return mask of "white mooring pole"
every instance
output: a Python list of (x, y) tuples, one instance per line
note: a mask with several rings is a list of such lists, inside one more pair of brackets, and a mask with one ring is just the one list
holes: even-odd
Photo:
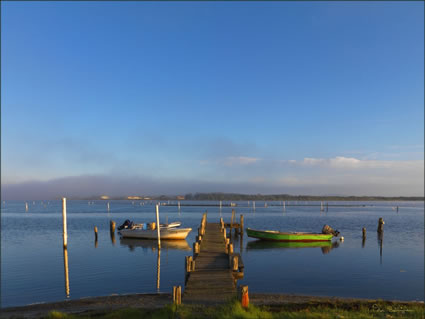
[(63, 217), (63, 247), (66, 248), (67, 248), (67, 225), (66, 208), (66, 199), (64, 196), (62, 199)]

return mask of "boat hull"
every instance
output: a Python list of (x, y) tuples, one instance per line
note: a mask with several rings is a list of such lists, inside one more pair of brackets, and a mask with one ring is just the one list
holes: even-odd
[(292, 242), (311, 242), (330, 241), (334, 235), (330, 234), (314, 233), (298, 232), (289, 232), (267, 231), (255, 230), (248, 228), (246, 229), (248, 237), (255, 238), (263, 240), (271, 241)]
[[(169, 240), (178, 240), (185, 239), (189, 233), (193, 229), (189, 228), (182, 228), (184, 229), (176, 228), (169, 228), (165, 229), (160, 227), (160, 239)], [(129, 229), (121, 229), (120, 232), (122, 237), (127, 238), (134, 238), (153, 239), (157, 239), (157, 230)]]

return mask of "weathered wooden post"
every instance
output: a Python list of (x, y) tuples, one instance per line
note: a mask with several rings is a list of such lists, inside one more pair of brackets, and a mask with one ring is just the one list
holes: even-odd
[(176, 304), (177, 302), (177, 286), (173, 286), (172, 294), (173, 300), (173, 304)]
[(228, 254), (233, 254), (233, 245), (234, 244), (230, 243), (228, 245)]
[(364, 226), (362, 229), (362, 238), (365, 239), (366, 239), (366, 229)]
[(180, 305), (181, 303), (181, 286), (173, 286), (173, 303), (177, 305)]
[(66, 199), (64, 196), (62, 199), (63, 221), (63, 247), (66, 248), (67, 248), (67, 225), (66, 208)]
[(241, 303), (242, 307), (247, 308), (249, 305), (249, 299), (248, 290), (248, 286), (239, 286), (239, 292), (238, 290), (239, 299)]
[(242, 213), (240, 216), (240, 233), (243, 234), (244, 228), (244, 217)]
[(199, 253), (199, 244), (198, 242), (194, 242), (193, 245), (193, 257), (196, 257)]
[(185, 283), (187, 282), (189, 275), (189, 274), (191, 271), (193, 257), (191, 256), (186, 256), (185, 259)]
[(232, 270), (234, 271), (238, 271), (238, 256), (233, 256), (232, 259)]
[(233, 221), (234, 221), (235, 213), (234, 209), (232, 209), (232, 212), (230, 226), (230, 231), (232, 231)]
[(95, 241), (99, 240), (98, 239), (98, 229), (95, 225), (94, 227)]
[(181, 286), (178, 286), (177, 289), (177, 303), (175, 304), (180, 305), (181, 303)]
[(377, 231), (378, 233), (382, 233), (384, 231), (383, 226), (385, 224), (382, 217), (380, 218), (379, 218), (378, 222), (378, 226)]
[(190, 263), (190, 270), (191, 272), (195, 271), (195, 260), (192, 259)]
[(110, 232), (111, 234), (115, 232), (116, 223), (115, 222), (111, 220), (110, 223)]
[(156, 222), (157, 232), (158, 246), (159, 250), (161, 248), (160, 237), (160, 231), (159, 214), (159, 206), (157, 203), (156, 208)]

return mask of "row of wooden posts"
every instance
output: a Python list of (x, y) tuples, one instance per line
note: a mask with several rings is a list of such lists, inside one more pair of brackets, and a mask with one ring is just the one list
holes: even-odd
[[(384, 230), (384, 226), (383, 226), (385, 223), (382, 217), (380, 218), (379, 218), (378, 222), (378, 226), (377, 230), (378, 234), (382, 234)], [(364, 226), (362, 229), (362, 238), (365, 239), (366, 239), (366, 229)]]

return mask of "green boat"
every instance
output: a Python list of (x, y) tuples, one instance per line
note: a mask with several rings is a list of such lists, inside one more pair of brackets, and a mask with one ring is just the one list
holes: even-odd
[(332, 234), (314, 233), (302, 232), (283, 232), (267, 230), (263, 231), (264, 230), (256, 230), (248, 228), (246, 229), (248, 237), (256, 238), (258, 239), (270, 241), (303, 242), (329, 241), (335, 236)]

